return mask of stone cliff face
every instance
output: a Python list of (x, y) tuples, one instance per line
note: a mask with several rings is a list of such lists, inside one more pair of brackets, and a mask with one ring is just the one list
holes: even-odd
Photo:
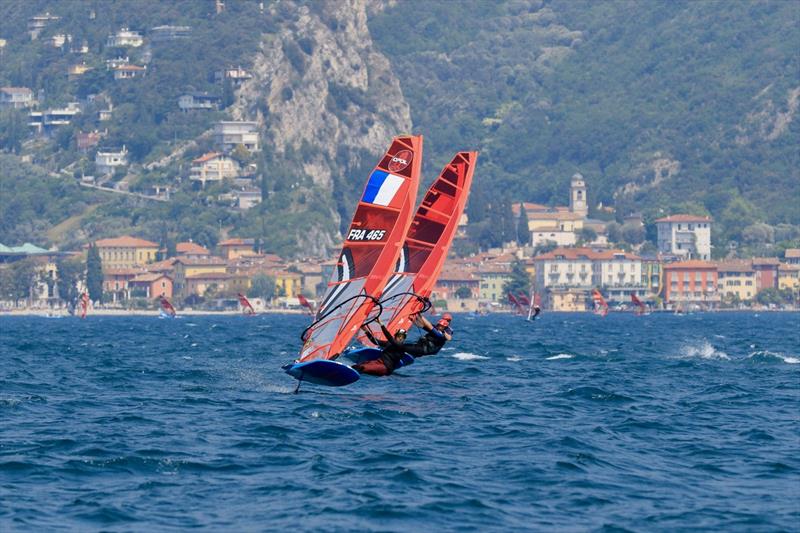
[(331, 190), (334, 176), (362, 164), (361, 153), (380, 154), (393, 136), (411, 131), (410, 107), (402, 95), (399, 81), (392, 71), (388, 60), (376, 50), (367, 26), (367, 0), (335, 0), (299, 6), (285, 3), (273, 6), (275, 16), (282, 20), (277, 33), (264, 36), (252, 67), (254, 77), (240, 88), (234, 114), (239, 119), (257, 119), (263, 128), (265, 139), (279, 159), (288, 149), (303, 150), (302, 169), (318, 187)]

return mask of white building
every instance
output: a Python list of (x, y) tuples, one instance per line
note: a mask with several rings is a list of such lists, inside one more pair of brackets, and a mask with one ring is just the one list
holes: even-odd
[(222, 121), (215, 124), (214, 131), (214, 139), (216, 144), (224, 151), (228, 151), (234, 149), (237, 145), (242, 145), (251, 152), (255, 152), (260, 150), (259, 141), (258, 126), (256, 122), (246, 121)]
[(262, 193), (260, 188), (247, 188), (234, 192), (237, 199), (237, 207), (242, 210), (247, 210), (261, 203)]
[(201, 181), (203, 188), (208, 181), (220, 181), (227, 178), (232, 179), (238, 177), (240, 168), (238, 163), (234, 160), (218, 152), (210, 152), (192, 161), (192, 165), (190, 173), (190, 179), (196, 181)]
[(661, 253), (679, 256), (688, 259), (694, 259), (708, 261), (711, 256), (711, 218), (692, 215), (678, 214), (656, 220), (658, 235), (658, 248)]
[(124, 145), (121, 151), (102, 151), (98, 150), (95, 157), (95, 162), (97, 173), (101, 175), (108, 175), (113, 173), (116, 168), (129, 164), (127, 159), (128, 151)]
[(39, 133), (46, 133), (57, 127), (69, 125), (74, 117), (81, 112), (80, 104), (76, 102), (72, 102), (63, 108), (53, 108), (42, 111), (31, 111), (29, 114), (29, 120), (28, 125)]
[(199, 92), (182, 94), (178, 99), (178, 106), (182, 111), (197, 110), (210, 110), (217, 109), (221, 101), (221, 97)]
[(135, 65), (119, 65), (113, 69), (114, 74), (113, 75), (115, 80), (139, 78), (143, 77), (146, 73), (146, 67), (139, 66)]
[(112, 47), (138, 47), (142, 46), (144, 41), (142, 35), (136, 31), (132, 31), (127, 28), (123, 28), (115, 34), (109, 35), (107, 41), (107, 46)]
[(150, 39), (153, 43), (171, 41), (185, 39), (191, 36), (192, 31), (190, 26), (163, 25), (151, 28), (149, 35)]
[(34, 99), (32, 90), (25, 87), (2, 87), (0, 90), (0, 107), (18, 109), (32, 107), (36, 102)]

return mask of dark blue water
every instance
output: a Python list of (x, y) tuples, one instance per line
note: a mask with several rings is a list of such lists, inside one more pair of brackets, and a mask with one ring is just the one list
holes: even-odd
[(203, 526), (215, 530), (265, 530), (498, 531), (511, 529), (798, 531), (800, 507), (800, 316), (783, 314), (650, 315), (646, 317), (549, 314), (532, 325), (512, 317), (455, 318), (456, 338), (439, 356), (423, 360), (389, 378), (365, 378), (343, 390), (307, 385), (294, 396), (294, 383), (279, 367), (293, 358), (305, 318), (297, 316), (152, 318), (90, 317), (86, 320), (0, 317), (0, 530), (170, 530)]

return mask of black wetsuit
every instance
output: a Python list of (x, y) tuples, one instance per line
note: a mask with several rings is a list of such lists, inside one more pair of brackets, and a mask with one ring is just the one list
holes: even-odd
[[(434, 328), (412, 343), (405, 343), (401, 346), (405, 352), (417, 358), (422, 356), (431, 355), (438, 353), (447, 341), (443, 333)], [(453, 334), (449, 327), (445, 331), (449, 334)]]
[(400, 361), (405, 354), (404, 348), (405, 344), (398, 344), (385, 326), (381, 325), (382, 331), (387, 340), (378, 340), (367, 330), (364, 331), (370, 341), (382, 348), (381, 359), (387, 371), (387, 375), (392, 373), (397, 367)]

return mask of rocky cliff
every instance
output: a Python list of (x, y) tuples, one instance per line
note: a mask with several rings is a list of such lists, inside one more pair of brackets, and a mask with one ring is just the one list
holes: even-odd
[[(333, 194), (336, 179), (355, 180), (360, 186), (366, 176), (347, 176), (348, 172), (374, 160), (385, 148), (391, 136), (411, 131), (410, 110), (388, 61), (374, 46), (367, 24), (367, 0), (315, 2), (304, 5), (281, 3), (272, 6), (274, 19), (280, 21), (278, 31), (263, 36), (252, 66), (253, 78), (244, 84), (238, 92), (233, 114), (238, 119), (257, 120), (261, 126), (266, 149), (296, 172), (310, 178), (310, 187)], [(313, 247), (328, 243), (316, 242)]]

